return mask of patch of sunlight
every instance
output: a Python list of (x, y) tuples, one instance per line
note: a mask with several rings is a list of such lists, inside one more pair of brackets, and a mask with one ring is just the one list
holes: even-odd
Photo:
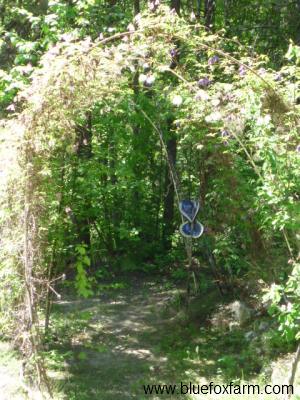
[(134, 321), (131, 319), (127, 319), (123, 321), (122, 321), (121, 325), (125, 327), (129, 327), (134, 331), (139, 331), (144, 328), (142, 324), (142, 323)]
[(47, 372), (48, 377), (51, 379), (57, 380), (61, 380), (69, 378), (73, 377), (72, 376), (72, 374), (66, 370), (62, 371), (58, 370), (52, 370), (48, 369)]
[(184, 360), (189, 362), (190, 365), (197, 366), (205, 366), (214, 365), (217, 363), (213, 360), (201, 359), (184, 358)]
[(122, 351), (129, 355), (133, 355), (140, 359), (151, 358), (149, 357), (153, 358), (153, 356), (151, 352), (149, 350), (145, 349), (126, 349)]
[(107, 304), (112, 305), (127, 305), (126, 301), (122, 300), (114, 300), (112, 301), (111, 301)]
[(19, 394), (21, 387), (21, 382), (18, 376), (9, 373), (6, 368), (1, 367), (0, 370), (0, 384), (1, 400), (19, 400), (24, 399), (24, 394), (23, 396), (20, 392)]
[(19, 373), (21, 365), (20, 359), (18, 360), (14, 351), (12, 351), (10, 346), (8, 343), (0, 342), (0, 386), (1, 400), (21, 400), (25, 399), (25, 398), (21, 391), (22, 386), (22, 382)]
[[(31, 389), (24, 384), (20, 376), (21, 362), (17, 357), (16, 353), (10, 347), (9, 343), (4, 342), (0, 342), (0, 399), (3, 400), (50, 400), (50, 397), (45, 393), (42, 394), (41, 392), (37, 390)], [(55, 395), (55, 400), (64, 400), (59, 394)], [(54, 377), (58, 379), (61, 378), (57, 376), (58, 372), (55, 372), (56, 376)], [(53, 373), (54, 376), (54, 371), (48, 371), (49, 375)]]
[(95, 330), (99, 330), (103, 328), (104, 327), (104, 323), (103, 325), (102, 323), (98, 321), (95, 321), (89, 324), (90, 328), (94, 329)]

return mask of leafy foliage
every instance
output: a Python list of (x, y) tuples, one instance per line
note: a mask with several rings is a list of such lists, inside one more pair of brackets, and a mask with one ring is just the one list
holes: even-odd
[[(12, 308), (17, 322), (24, 297), (37, 316), (54, 281), (63, 273), (74, 279), (78, 295), (91, 296), (97, 278), (120, 271), (169, 271), (175, 279), (185, 279), (188, 274), (181, 266), (184, 262), (184, 250), (174, 223), (180, 221), (173, 204), (181, 197), (199, 197), (203, 211), (199, 218), (208, 229), (209, 237), (194, 244), (194, 250), (202, 264), (213, 260), (222, 279), (228, 278), (233, 286), (235, 279), (263, 279), (272, 286), (269, 295), (273, 302), (272, 312), (277, 317), (284, 336), (291, 342), (299, 337), (299, 307), (297, 249), (299, 234), (300, 151), (299, 146), (299, 48), (291, 42), (283, 65), (274, 69), (275, 58), (282, 54), (283, 48), (274, 56), (273, 65), (265, 55), (247, 51), (239, 41), (229, 39), (224, 32), (212, 33), (196, 20), (188, 21), (165, 6), (153, 7), (136, 16), (130, 25), (116, 5), (114, 17), (99, 11), (99, 3), (82, 1), (71, 4), (50, 2), (47, 12), (36, 16), (32, 10), (10, 10), (1, 23), (5, 26), (24, 20), (24, 33), (11, 28), (6, 39), (13, 44), (13, 56), (4, 61), (14, 65), (9, 74), (4, 67), (0, 76), (0, 103), (13, 117), (4, 123), (3, 142), (12, 148), (9, 159), (1, 153), (1, 165), (11, 163), (3, 179), (1, 195), (1, 277), (1, 315), (4, 320)], [(39, 323), (25, 309), (25, 329)], [(176, 164), (175, 188), (170, 176), (170, 165)], [(116, 18), (117, 28), (110, 29), (111, 18)], [(97, 35), (100, 24), (105, 36)], [(260, 43), (259, 50), (266, 48), (265, 43)], [(89, 24), (95, 13), (98, 18)], [(220, 362), (231, 364), (226, 358)], [(262, 19), (267, 19), (263, 8)]]
[(76, 268), (77, 272), (75, 286), (77, 290), (78, 294), (86, 298), (87, 297), (93, 294), (92, 290), (91, 289), (91, 284), (87, 276), (87, 273), (85, 269), (86, 268), (90, 266), (90, 259), (87, 255), (86, 253), (86, 249), (84, 245), (77, 245), (75, 249), (77, 255), (76, 264)]

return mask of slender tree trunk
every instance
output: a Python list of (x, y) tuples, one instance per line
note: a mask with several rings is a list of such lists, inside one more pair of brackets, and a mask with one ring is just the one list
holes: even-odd
[[(92, 114), (89, 112), (87, 115), (86, 125), (82, 126), (78, 126), (76, 130), (77, 132), (77, 157), (83, 161), (92, 158)], [(88, 216), (77, 216), (76, 218), (77, 222), (78, 236), (79, 243), (84, 243), (89, 250), (91, 246), (90, 227), (90, 222)], [(84, 211), (88, 213), (91, 208), (90, 200), (87, 196), (84, 200)]]
[(45, 14), (47, 13), (48, 7), (48, 0), (40, 0), (38, 4), (39, 4), (39, 9), (40, 13)]
[(200, 18), (201, 14), (202, 1), (201, 0), (197, 0), (197, 9), (196, 14), (197, 18)]
[(120, 207), (119, 209), (120, 200), (118, 197), (118, 192), (116, 187), (118, 183), (118, 179), (116, 174), (116, 170), (117, 154), (115, 133), (111, 133), (113, 134), (109, 137), (108, 152), (109, 150), (108, 160), (110, 179), (111, 184), (114, 186), (112, 194), (113, 192), (112, 206), (109, 212), (111, 224), (113, 228), (111, 231), (110, 243), (111, 243), (110, 247), (113, 254), (118, 248), (118, 235), (115, 233), (118, 231), (120, 224)]
[[(173, 224), (174, 212), (175, 188), (171, 178), (169, 169), (169, 165), (166, 165), (165, 178), (165, 197), (164, 202), (163, 225), (163, 234), (162, 234), (164, 246), (166, 250), (169, 250), (171, 247), (170, 235), (174, 232), (174, 228)], [(175, 136), (171, 131), (173, 121), (171, 118), (168, 122), (168, 126), (169, 138), (167, 141), (166, 145), (169, 159), (174, 167), (176, 163), (177, 149), (177, 141)], [(179, 43), (175, 43), (176, 45), (176, 49), (175, 54), (172, 61), (171, 67), (172, 69), (176, 67), (179, 61)], [(171, 8), (176, 10), (177, 14), (180, 15), (180, 0), (171, 0)]]
[[(297, 33), (296, 41), (298, 46), (300, 45), (300, 18), (298, 18)], [(300, 13), (300, 0), (297, 0), (296, 7), (297, 8), (296, 12), (298, 15), (299, 17)]]
[(110, 169), (112, 166), (110, 159), (110, 154), (112, 149), (110, 142), (111, 138), (107, 137), (103, 137), (103, 149), (106, 148), (106, 154), (102, 153), (101, 162), (102, 163), (104, 172), (101, 175), (101, 187), (104, 189), (101, 201), (103, 208), (103, 214), (105, 217), (107, 231), (103, 232), (99, 229), (96, 221), (93, 221), (93, 225), (96, 230), (98, 235), (106, 246), (106, 248), (110, 257), (113, 257), (115, 252), (115, 246), (114, 235), (112, 231), (111, 208), (111, 203), (109, 203), (106, 194), (106, 192), (109, 180), (111, 178), (114, 182), (114, 177), (110, 175)]
[(225, 29), (228, 29), (229, 27), (229, 0), (224, 0), (224, 23)]
[[(297, 349), (292, 365), (289, 378), (288, 381), (288, 385), (294, 385), (295, 378), (297, 370), (297, 368), (300, 358), (300, 344), (299, 342)], [(287, 399), (289, 399), (292, 394), (290, 390), (287, 396)]]
[(213, 23), (215, 8), (215, 0), (205, 0), (204, 9), (204, 15), (205, 25), (207, 29), (211, 29)]
[[(174, 209), (175, 191), (173, 183), (171, 178), (169, 168), (167, 164), (165, 175), (165, 189), (166, 193), (164, 201), (163, 226), (163, 241), (165, 249), (169, 250), (171, 247), (170, 235), (173, 233), (174, 229), (173, 223), (174, 215)], [(169, 159), (174, 166), (176, 162), (177, 150), (177, 142), (176, 137), (172, 136), (166, 143)], [(172, 122), (170, 120), (169, 125), (169, 132), (171, 127)]]
[[(135, 188), (133, 192), (133, 203), (136, 210), (133, 221), (136, 227), (140, 225), (140, 216), (138, 211), (139, 209), (138, 205), (140, 201), (140, 196), (138, 188)], [(135, 62), (135, 67), (136, 71), (134, 75), (132, 84), (133, 88), (135, 102), (137, 105), (140, 91), (139, 88), (139, 71), (138, 62)], [(140, 152), (139, 140), (140, 142), (140, 127), (139, 123), (135, 123), (133, 127), (133, 154)], [(140, 179), (140, 168), (137, 162), (133, 167), (133, 171), (138, 183)], [(134, 0), (134, 14), (137, 15), (140, 9), (140, 4), (139, 0)], [(135, 112), (138, 112), (137, 107)]]
[(156, 226), (155, 230), (156, 234), (156, 237), (159, 237), (160, 227), (160, 210), (162, 202), (162, 198), (163, 180), (163, 160), (164, 158), (162, 145), (161, 144), (160, 153), (160, 166), (159, 181), (157, 198), (156, 203)]
[(176, 10), (174, 11), (176, 11), (178, 15), (180, 15), (181, 1), (179, 0), (171, 0), (171, 8), (174, 9)]
[(134, 15), (136, 15), (140, 13), (140, 1), (138, 0), (134, 0)]

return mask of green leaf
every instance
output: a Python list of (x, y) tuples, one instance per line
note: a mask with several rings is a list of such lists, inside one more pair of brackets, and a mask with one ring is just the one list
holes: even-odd
[(87, 358), (87, 354), (86, 353), (82, 351), (82, 353), (81, 351), (78, 355), (78, 359), (82, 361), (86, 360)]

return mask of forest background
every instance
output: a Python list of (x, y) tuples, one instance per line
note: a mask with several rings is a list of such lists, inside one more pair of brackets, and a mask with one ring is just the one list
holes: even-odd
[[(0, 281), (1, 323), (4, 338), (13, 338), (24, 357), (34, 365), (40, 383), (48, 386), (42, 354), (44, 341), (49, 341), (52, 303), (61, 290), (75, 290), (78, 295), (87, 298), (97, 294), (100, 282), (112, 281), (123, 275), (140, 274), (159, 277), (188, 289), (177, 301), (183, 308), (208, 288), (211, 279), (223, 297), (245, 298), (257, 312), (265, 312), (272, 317), (269, 333), (270, 352), (295, 351), (299, 339), (300, 299), (299, 228), (300, 164), (299, 118), (300, 0), (242, 0), (102, 1), (98, 0), (58, 1), (20, 1), (0, 0), (1, 231)], [(178, 226), (182, 223), (177, 203), (185, 198), (200, 199), (199, 219), (205, 228), (203, 236), (192, 243), (179, 235)]]

